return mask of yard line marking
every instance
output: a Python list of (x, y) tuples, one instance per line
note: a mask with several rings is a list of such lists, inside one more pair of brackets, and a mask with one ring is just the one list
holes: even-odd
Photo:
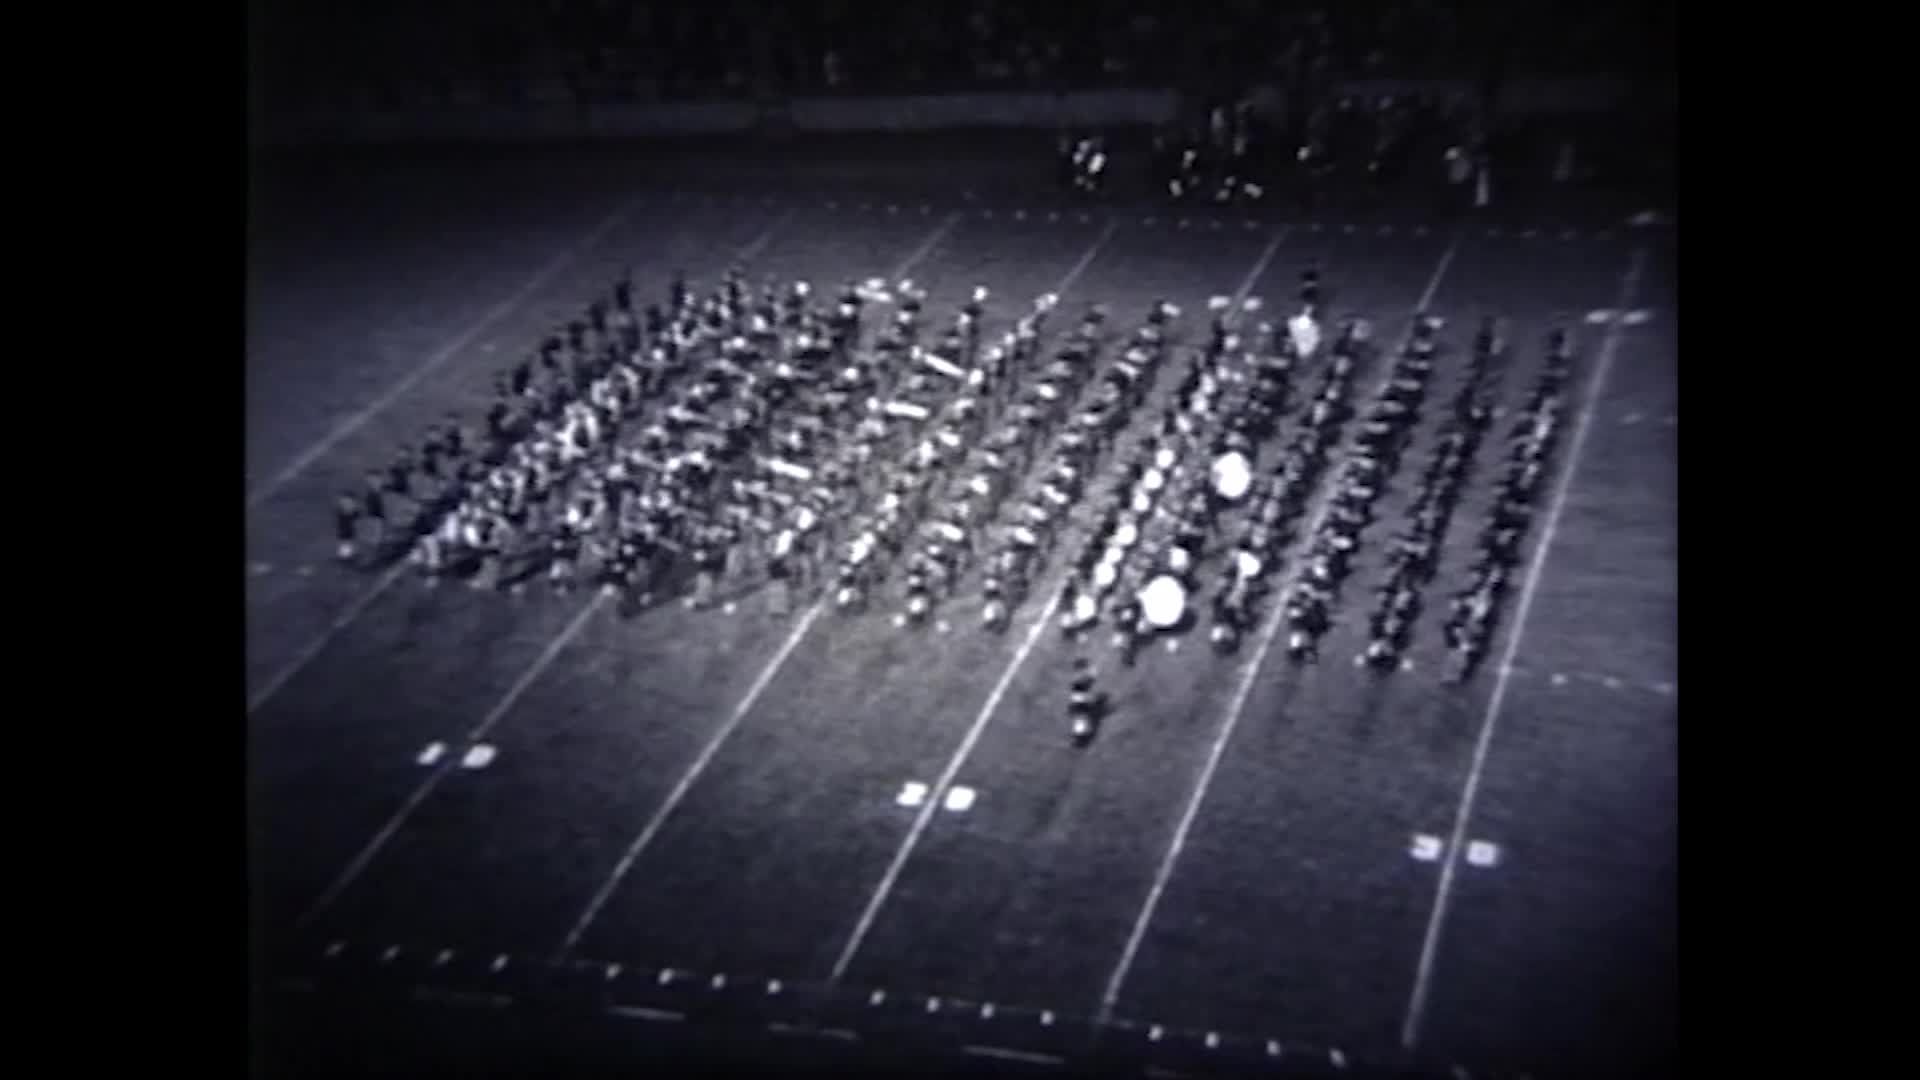
[[(991, 719), (1014, 678), (1042, 637), (1060, 604), (1061, 592), (1056, 587), (1021, 645), (997, 681), (959, 747), (950, 758), (868, 902), (828, 976), (830, 985), (837, 985), (853, 961), (909, 859)], [(1230, 303), (1238, 309), (1260, 279), (1288, 232), (1285, 228), (1278, 229)], [(1100, 239), (1055, 293), (1064, 293), (1066, 286), (1084, 269), (1115, 226), (1110, 222)]]
[(512, 996), (503, 994), (443, 989), (421, 985), (411, 992), (415, 1000), (434, 1001), (446, 1004), (499, 1009), (512, 1006), (516, 1001)]
[(1035, 1052), (1023, 1051), (978, 1044), (963, 1045), (962, 1052), (971, 1055), (1048, 1066), (1058, 1066), (1065, 1064), (1065, 1059), (1056, 1055)]
[(362, 611), (394, 584), (404, 572), (407, 564), (404, 560), (394, 566), (331, 621), (326, 629), (306, 646), (286, 665), (272, 676), (248, 703), (248, 715), (255, 713), (323, 650), (339, 632), (354, 621)]
[[(295, 926), (305, 927), (326, 910), (362, 875), (379, 853), (463, 758), (449, 755), (439, 762), (397, 811), (369, 841), (333, 882), (300, 917)], [(465, 739), (470, 743), (478, 742), (506, 715), (563, 650), (601, 608), (606, 598), (604, 593), (597, 594), (550, 643)]]
[[(704, 747), (635, 838), (598, 891), (570, 929), (556, 952), (556, 960), (566, 960), (617, 890), (640, 855), (646, 850), (729, 738), (745, 718), (811, 628), (826, 611), (829, 602), (823, 596), (804, 615), (752, 683), (745, 696)], [(961, 219), (959, 211), (947, 216), (912, 253), (893, 269), (891, 276), (897, 280), (905, 277)], [(1076, 268), (1068, 281), (1077, 276), (1112, 231), (1111, 223), (1100, 239)]]
[[(361, 612), (398, 580), (409, 564), (403, 559), (389, 570), (366, 592), (356, 599), (319, 635), (299, 652), (292, 661), (275, 674), (248, 703), (248, 715), (254, 713), (277, 693), (301, 670), (324, 650), (334, 637), (355, 620)], [(735, 254), (734, 262), (749, 262), (758, 256), (793, 215), (791, 209), (780, 216), (752, 242)]]
[(373, 401), (335, 426), (329, 433), (310, 446), (271, 479), (248, 495), (247, 509), (252, 510), (290, 484), (327, 453), (392, 404), (488, 328), (523, 305), (540, 288), (630, 215), (644, 197), (636, 195), (621, 204), (579, 241), (556, 256), (513, 293), (429, 357)]
[(685, 1014), (671, 1010), (663, 1010), (637, 1006), (612, 1005), (606, 1008), (608, 1014), (634, 1019), (641, 1019), (656, 1022), (681, 1022), (685, 1020)]
[[(1226, 719), (1214, 741), (1164, 857), (1104, 991), (1096, 1024), (1103, 1025), (1110, 1022), (1128, 975), (1178, 861), (1227, 746), (1245, 710), (1254, 683), (1282, 623), (1289, 596), (1297, 582), (1295, 578), (1275, 601), (1257, 646), (1238, 683)], [(1457, 241), (1445, 250), (1414, 309), (1417, 314), (1429, 308), (1455, 255)], [(1300, 545), (1308, 544), (1319, 531), (1331, 511), (1334, 501), (1330, 497), (1321, 502), (1313, 519), (1301, 533)]]
[(924, 242), (912, 251), (894, 270), (891, 277), (896, 280), (903, 278), (937, 246), (960, 220), (961, 214), (956, 212), (947, 216), (927, 237)]
[(636, 861), (652, 842), (785, 663), (810, 628), (826, 609), (824, 600), (809, 609), (772, 658), (759, 674), (745, 696), (714, 734), (622, 855), (619, 861), (567, 933), (556, 953), (556, 959), (564, 961), (572, 952), (617, 890)]
[[(1437, 957), (1438, 946), (1484, 766), (1511, 679), (1507, 670), (1501, 671), (1484, 716), (1456, 814), (1451, 840), (1443, 861), (1430, 918), (1426, 926), (1401, 1037), (1403, 1047), (1410, 1051), (1417, 1046)], [(1526, 621), (1577, 469), (1579, 460), (1616, 353), (1622, 328), (1617, 322), (1609, 327), (1553, 500), (1539, 541), (1525, 577), (1510, 636), (1500, 666), (1510, 670), (1523, 638)], [(1646, 259), (1644, 248), (1634, 252), (1621, 284), (1620, 309), (1630, 306)]]

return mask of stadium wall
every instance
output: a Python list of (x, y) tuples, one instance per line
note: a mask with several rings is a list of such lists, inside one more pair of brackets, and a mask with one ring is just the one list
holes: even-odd
[[(1179, 93), (1168, 90), (1115, 90), (1065, 93), (993, 93), (857, 98), (795, 98), (774, 104), (734, 102), (586, 105), (562, 103), (503, 106), (429, 104), (392, 110), (339, 108), (260, 117), (255, 136), (263, 145), (281, 147), (449, 142), (466, 143), (529, 143), (743, 134), (775, 127), (797, 132), (870, 133), (982, 130), (1116, 129), (1154, 126), (1174, 119), (1180, 107)], [(1600, 113), (1624, 106), (1631, 89), (1620, 79), (1535, 79), (1510, 84), (1501, 105), (1520, 115)], [(1422, 94), (1448, 98), (1469, 95), (1471, 87), (1456, 81), (1355, 80), (1344, 88), (1369, 97)]]

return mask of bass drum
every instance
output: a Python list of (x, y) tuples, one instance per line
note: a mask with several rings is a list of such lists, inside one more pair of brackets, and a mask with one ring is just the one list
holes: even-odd
[(1187, 605), (1187, 590), (1180, 580), (1171, 575), (1161, 574), (1152, 579), (1138, 594), (1143, 620), (1156, 630), (1167, 630), (1180, 624), (1186, 615)]

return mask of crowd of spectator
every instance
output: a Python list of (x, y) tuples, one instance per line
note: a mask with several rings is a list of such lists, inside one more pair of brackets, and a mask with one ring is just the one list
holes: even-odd
[(279, 101), (350, 100), (373, 104), (520, 102), (615, 103), (662, 100), (745, 100), (772, 95), (875, 94), (1010, 89), (1064, 90), (1113, 86), (1176, 87), (1218, 83), (1302, 85), (1351, 78), (1479, 78), (1497, 51), (1508, 74), (1584, 74), (1630, 66), (1655, 16), (1633, 5), (1591, 5), (1583, 12), (1513, 0), (1307, 0), (1297, 3), (1221, 0), (1201, 8), (1163, 0), (1054, 4), (996, 0), (920, 0), (912, 4), (846, 0), (795, 3), (719, 0), (695, 5), (654, 0), (318, 0), (289, 6), (257, 29), (255, 72)]

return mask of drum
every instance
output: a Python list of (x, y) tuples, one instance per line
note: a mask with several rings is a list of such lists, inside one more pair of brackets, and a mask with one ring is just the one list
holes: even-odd
[(1159, 575), (1150, 581), (1138, 594), (1143, 617), (1147, 624), (1157, 629), (1167, 629), (1178, 624), (1184, 616), (1187, 598), (1186, 589), (1177, 578), (1170, 575)]

